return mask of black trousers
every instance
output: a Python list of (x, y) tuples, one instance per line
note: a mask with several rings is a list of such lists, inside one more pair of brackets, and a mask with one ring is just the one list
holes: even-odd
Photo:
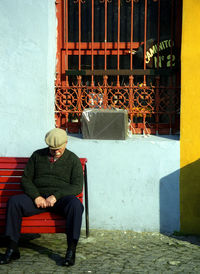
[(24, 194), (19, 194), (21, 195), (16, 195), (11, 197), (8, 202), (7, 206), (6, 225), (6, 229), (5, 233), (12, 241), (18, 242), (20, 236), (22, 217), (30, 216), (44, 212), (54, 212), (64, 216), (66, 220), (66, 229), (67, 239), (69, 242), (75, 240), (79, 240), (82, 221), (82, 216), (84, 208), (82, 204), (77, 197), (72, 195), (61, 198), (55, 203), (53, 207), (43, 209), (41, 208), (37, 208), (32, 199), (28, 195)]

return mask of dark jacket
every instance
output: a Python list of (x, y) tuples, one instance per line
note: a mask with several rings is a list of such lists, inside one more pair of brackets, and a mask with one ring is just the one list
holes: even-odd
[(57, 200), (63, 196), (72, 195), (76, 195), (82, 192), (83, 184), (83, 175), (82, 166), (80, 161), (78, 157), (72, 152), (66, 149), (61, 157), (56, 161), (52, 163), (49, 160), (49, 148), (46, 148), (35, 151), (30, 158), (25, 168), (24, 173), (22, 177), (21, 184), (23, 189), (26, 194), (30, 196), (33, 200), (39, 196), (46, 196), (54, 195)]

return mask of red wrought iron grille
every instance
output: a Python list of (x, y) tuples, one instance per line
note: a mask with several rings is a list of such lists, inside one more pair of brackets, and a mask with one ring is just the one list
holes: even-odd
[(85, 108), (115, 108), (126, 109), (129, 114), (130, 128), (133, 134), (141, 133), (156, 134), (174, 134), (179, 132), (180, 108), (180, 62), (182, 7), (182, 0), (56, 0), (57, 9), (58, 27), (57, 58), (55, 98), (55, 112), (56, 126), (72, 130), (73, 126), (79, 131), (81, 114)]

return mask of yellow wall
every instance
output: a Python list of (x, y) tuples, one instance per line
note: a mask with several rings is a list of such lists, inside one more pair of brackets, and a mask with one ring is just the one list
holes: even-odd
[(180, 166), (181, 164), (180, 181), (180, 209), (181, 215), (180, 219), (181, 231), (187, 233), (200, 234), (200, 160), (198, 160), (200, 157), (200, 29), (199, 25), (200, 19), (200, 0), (183, 0), (183, 14), (182, 37), (181, 62), (181, 138), (180, 143), (181, 159)]

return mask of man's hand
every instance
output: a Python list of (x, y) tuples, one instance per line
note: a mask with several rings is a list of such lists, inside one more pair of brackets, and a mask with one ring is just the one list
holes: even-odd
[(53, 207), (57, 200), (56, 199), (54, 195), (52, 195), (47, 198), (46, 199), (46, 203), (47, 207)]
[(34, 201), (38, 209), (39, 208), (41, 207), (42, 208), (46, 208), (47, 207), (47, 203), (45, 199), (41, 196), (38, 196)]

